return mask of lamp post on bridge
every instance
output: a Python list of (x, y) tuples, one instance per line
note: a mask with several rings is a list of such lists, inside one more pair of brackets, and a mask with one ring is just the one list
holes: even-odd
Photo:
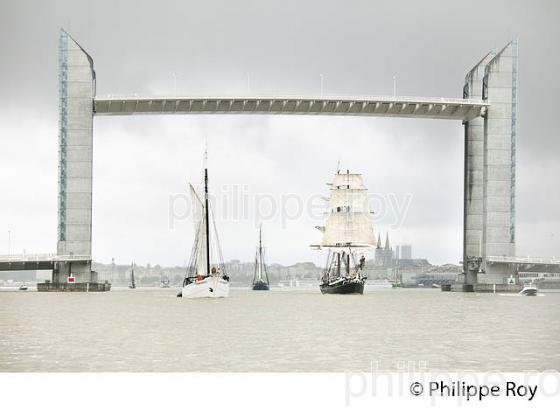
[(171, 72), (171, 74), (173, 77), (173, 91), (175, 97), (177, 94), (177, 77), (175, 72)]

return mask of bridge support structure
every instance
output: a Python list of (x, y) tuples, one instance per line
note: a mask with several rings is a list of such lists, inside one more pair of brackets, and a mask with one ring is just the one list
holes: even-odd
[[(491, 256), (512, 257), (515, 253), (515, 180), (517, 77), (517, 41), (513, 41), (500, 51), (488, 53), (466, 76), (462, 99), (393, 97), (327, 98), (255, 98), (96, 98), (96, 77), (92, 59), (83, 48), (65, 32), (61, 30), (59, 48), (59, 79), (60, 101), (59, 136), (58, 255), (91, 255), (92, 215), (93, 115), (176, 114), (282, 114), (315, 115), (386, 116), (409, 118), (429, 118), (462, 120), (464, 125), (464, 215), (463, 238), (464, 290), (474, 289), (478, 282), (503, 283), (505, 279), (503, 273), (493, 271), (485, 262)], [(53, 276), (54, 281), (62, 283), (72, 273), (80, 283), (93, 281), (90, 261), (78, 264), (61, 263)]]
[[(95, 96), (95, 73), (92, 59), (65, 31), (61, 31), (59, 39), (59, 133), (58, 204), (57, 255), (91, 255), (92, 217), (92, 178), (93, 156), (93, 100)], [(63, 262), (57, 263), (53, 272), (53, 283), (66, 283), (68, 276), (73, 275), (78, 283), (96, 282), (96, 277), (92, 277), (91, 260), (78, 262)]]
[(480, 283), (493, 284), (503, 284), (509, 276), (485, 262), (494, 256), (505, 257), (515, 257), (515, 187), (517, 104), (517, 83), (518, 45), (515, 39), (498, 52), (489, 52), (466, 76), (463, 92), (463, 98), (480, 98), (491, 103), (483, 117), (475, 118), (464, 122), (465, 139), (464, 188), (464, 237), (463, 244), (464, 284), (470, 288)]

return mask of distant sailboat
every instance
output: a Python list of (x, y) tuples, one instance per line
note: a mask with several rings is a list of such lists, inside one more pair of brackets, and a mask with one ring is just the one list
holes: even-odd
[(269, 281), (268, 277), (267, 268), (264, 259), (264, 249), (262, 245), (262, 224), (259, 230), (259, 245), (256, 252), (255, 261), (254, 273), (252, 285), (252, 290), (269, 290)]
[(371, 213), (369, 209), (367, 198), (367, 189), (364, 185), (361, 174), (337, 172), (333, 181), (330, 185), (329, 212), (325, 226), (317, 227), (323, 234), (322, 243), (313, 247), (320, 249), (328, 249), (327, 263), (321, 279), (320, 289), (323, 294), (328, 294), (332, 293), (341, 294), (363, 293), (365, 284), (367, 278), (364, 274), (365, 262), (365, 252), (376, 245), (373, 231)]
[[(183, 282), (183, 287), (181, 292), (176, 296), (187, 298), (214, 298), (227, 297), (229, 294), (229, 278), (226, 273), (214, 218), (212, 213), (213, 236), (210, 236), (210, 218), (211, 212), (208, 197), (208, 179), (207, 156), (205, 151), (204, 180), (204, 203), (199, 197), (194, 187), (190, 184), (191, 195), (193, 206), (195, 236), (188, 270)], [(220, 261), (212, 266), (211, 259), (214, 256)], [(215, 240), (212, 249), (215, 255), (211, 255), (211, 240)]]
[(135, 281), (135, 277), (134, 272), (135, 264), (136, 263), (132, 262), (131, 267), (131, 280), (129, 286), (130, 289), (135, 289), (136, 287)]

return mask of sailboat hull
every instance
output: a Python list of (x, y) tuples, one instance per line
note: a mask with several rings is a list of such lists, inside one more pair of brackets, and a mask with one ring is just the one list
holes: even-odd
[(344, 281), (331, 283), (325, 283), (320, 285), (320, 289), (322, 294), (363, 294), (364, 290), (364, 282), (360, 280), (348, 280)]
[(255, 290), (269, 290), (269, 286), (266, 282), (260, 281), (255, 283), (254, 282), (252, 289)]
[(219, 298), (228, 297), (229, 293), (229, 282), (219, 277), (208, 277), (202, 280), (194, 282), (184, 286), (181, 293), (181, 297), (190, 299), (199, 298)]

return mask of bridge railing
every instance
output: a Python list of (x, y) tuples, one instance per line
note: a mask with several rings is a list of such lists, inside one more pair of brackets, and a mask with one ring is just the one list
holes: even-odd
[(274, 96), (266, 95), (225, 95), (215, 96), (205, 95), (175, 96), (163, 95), (159, 96), (155, 95), (117, 95), (111, 94), (106, 96), (97, 96), (94, 100), (105, 101), (121, 101), (125, 100), (130, 101), (168, 100), (172, 101), (179, 100), (281, 100), (303, 100), (326, 101), (357, 101), (423, 103), (456, 104), (491, 105), (489, 101), (480, 99), (469, 99), (438, 97), (393, 96), (315, 96), (289, 95), (278, 95)]

